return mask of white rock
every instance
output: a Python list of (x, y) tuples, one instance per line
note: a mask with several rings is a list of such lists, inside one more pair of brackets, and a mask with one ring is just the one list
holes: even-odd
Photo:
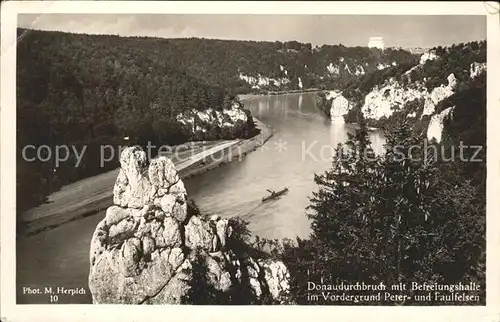
[(346, 63), (344, 67), (344, 68), (349, 74), (353, 74), (350, 69), (347, 63)]
[(149, 255), (153, 252), (155, 248), (155, 244), (154, 239), (148, 236), (147, 236), (142, 239), (142, 247), (144, 255)]
[(149, 203), (151, 194), (152, 188), (148, 178), (143, 175), (147, 170), (147, 166), (146, 153), (137, 147), (131, 147), (125, 149), (122, 153), (120, 158), (121, 170), (114, 187), (114, 203), (123, 207), (140, 208)]
[(470, 64), (470, 75), (471, 79), (474, 79), (486, 70), (486, 63), (479, 63), (475, 62)]
[[(330, 113), (332, 121), (339, 122), (344, 122), (344, 117), (348, 112), (350, 107), (350, 103), (342, 94), (338, 93), (336, 93), (337, 95), (333, 97)], [(330, 97), (334, 95), (336, 94), (331, 94)]]
[(220, 215), (212, 215), (210, 218), (211, 221), (216, 221), (220, 220)]
[(336, 75), (338, 76), (340, 72), (339, 67), (338, 65), (334, 65), (331, 63), (326, 67), (328, 72), (332, 75)]
[(421, 65), (425, 64), (426, 61), (431, 60), (437, 59), (438, 57), (435, 53), (431, 52), (427, 52), (423, 54), (422, 54), (420, 58), (420, 63)]
[(261, 286), (259, 282), (256, 278), (251, 277), (249, 280), (249, 283), (254, 292), (257, 297), (259, 297), (262, 295), (262, 291)]
[(213, 243), (214, 233), (208, 223), (200, 220), (197, 216), (192, 216), (185, 228), (185, 242), (186, 246), (192, 249), (199, 247), (208, 251), (212, 251)]
[[(194, 110), (178, 114), (176, 117), (177, 121), (182, 124), (189, 127), (193, 133), (200, 132), (207, 133), (207, 124), (211, 126), (215, 125), (221, 128), (229, 128), (234, 126), (238, 122), (247, 122), (248, 118), (247, 114), (242, 109), (240, 105), (235, 101), (230, 108), (224, 109), (221, 111), (210, 108), (204, 111), (198, 111)], [(277, 82), (281, 84), (284, 80), (275, 80), (271, 79), (270, 81)], [(206, 124), (198, 124), (198, 119), (204, 122)]]
[(261, 264), (265, 273), (265, 279), (268, 286), (270, 292), (273, 298), (278, 298), (283, 294), (289, 292), (290, 288), (289, 281), (290, 275), (288, 270), (284, 263), (280, 261), (274, 262), (261, 262)]
[(179, 267), (180, 267), (184, 260), (184, 255), (181, 248), (172, 248), (169, 255), (168, 261), (172, 268), (175, 270)]
[(433, 137), (439, 144), (441, 142), (443, 129), (443, 123), (444, 119), (450, 116), (452, 117), (453, 113), (454, 107), (450, 107), (437, 114), (432, 116), (429, 124), (427, 134), (427, 139), (432, 141)]
[(153, 188), (157, 189), (161, 187), (162, 188), (168, 188), (180, 180), (174, 164), (169, 158), (163, 156), (152, 160), (149, 166), (148, 172), (148, 176)]
[[(250, 285), (250, 290), (260, 297), (263, 289), (270, 289), (273, 297), (286, 287), (289, 278), (283, 274), (281, 264), (269, 263), (269, 272), (265, 277), (256, 261), (247, 255), (238, 255), (228, 247), (227, 240), (231, 235), (232, 229), (227, 220), (214, 215), (209, 221), (193, 215), (185, 226), (187, 207), (185, 189), (172, 162), (164, 157), (154, 160), (148, 165), (142, 153), (133, 148), (126, 148), (122, 154), (121, 159), (122, 170), (119, 175), (114, 190), (117, 203), (107, 209), (105, 218), (98, 223), (90, 244), (90, 255), (89, 286), (94, 304), (180, 304), (188, 293), (193, 276), (191, 257), (186, 258), (185, 254), (204, 254), (207, 260), (200, 263), (208, 270), (208, 278), (218, 290), (225, 292), (230, 290), (235, 280), (247, 279), (241, 284)], [(131, 200), (142, 208), (129, 208)], [(248, 270), (244, 270), (239, 261), (249, 264)]]
[(364, 70), (363, 66), (359, 65), (360, 66), (356, 66), (355, 75), (358, 76), (363, 75), (365, 74), (365, 70)]
[(179, 223), (174, 218), (170, 217), (166, 217), (164, 220), (163, 225), (164, 226), (163, 233), (163, 238), (165, 247), (179, 247), (182, 243)]

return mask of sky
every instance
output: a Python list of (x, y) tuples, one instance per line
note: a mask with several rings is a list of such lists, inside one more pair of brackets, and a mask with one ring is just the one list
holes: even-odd
[(55, 14), (33, 15), (24, 14), (18, 16), (18, 27), (92, 34), (111, 34), (125, 36), (146, 36), (168, 38), (202, 37), (207, 38), (267, 41), (287, 41), (294, 40), (320, 46), (324, 44), (342, 44), (346, 46), (366, 46), (370, 36), (382, 36), (387, 47), (431, 47), (469, 41), (486, 39), (486, 16), (454, 16), (362, 15), (262, 15), (234, 14), (230, 15), (186, 14), (141, 14), (137, 15), (123, 14)]

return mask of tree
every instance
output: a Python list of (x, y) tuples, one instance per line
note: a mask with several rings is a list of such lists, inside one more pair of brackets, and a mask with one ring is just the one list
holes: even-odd
[(373, 279), (373, 269), (377, 270), (378, 265), (375, 250), (371, 247), (376, 241), (378, 234), (369, 234), (368, 228), (370, 223), (374, 218), (370, 206), (373, 201), (377, 167), (380, 160), (373, 154), (368, 137), (365, 123), (361, 120), (361, 129), (354, 135), (350, 135), (345, 147), (339, 146), (336, 151), (331, 170), (315, 177), (319, 190), (312, 194), (309, 217), (311, 221), (313, 250), (314, 266), (313, 278), (321, 278), (324, 284), (335, 283), (342, 281), (367, 281)]

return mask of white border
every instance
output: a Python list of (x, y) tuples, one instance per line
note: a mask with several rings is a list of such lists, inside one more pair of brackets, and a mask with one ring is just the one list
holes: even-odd
[[(499, 231), (500, 189), (500, 144), (498, 144), (500, 112), (499, 82), (500, 60), (500, 29), (498, 9), (496, 14), (489, 13), (499, 4), (490, 2), (490, 6), (482, 2), (276, 2), (166, 2), (118, 1), (11, 1), (1, 5), (1, 108), (0, 125), (1, 151), (0, 155), (1, 191), (0, 205), (1, 215), (1, 242), (0, 317), (6, 321), (95, 321), (115, 319), (121, 321), (143, 320), (214, 321), (242, 319), (252, 321), (264, 318), (276, 320), (319, 320), (412, 321), (433, 320), (440, 321), (500, 321), (500, 281), (499, 276), (500, 235)], [(297, 306), (290, 307), (270, 306), (221, 307), (217, 306), (171, 306), (73, 305), (16, 305), (15, 290), (15, 147), (16, 93), (15, 71), (17, 17), (18, 13), (170, 13), (253, 14), (317, 14), (440, 15), (487, 15), (487, 102), (487, 254), (487, 307), (397, 307)]]

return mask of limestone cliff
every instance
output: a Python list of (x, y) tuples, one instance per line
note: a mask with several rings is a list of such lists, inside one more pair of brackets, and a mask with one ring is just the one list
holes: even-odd
[(434, 88), (429, 92), (421, 82), (413, 82), (410, 86), (406, 86), (393, 78), (389, 79), (383, 86), (376, 87), (365, 97), (363, 105), (361, 109), (364, 115), (368, 119), (378, 120), (384, 117), (388, 118), (394, 114), (394, 112), (402, 110), (407, 103), (416, 100), (420, 100), (424, 102), (423, 110), (420, 115), (420, 117), (433, 114), (436, 106), (438, 103), (454, 94), (456, 86), (456, 79), (453, 73), (447, 76), (448, 84), (439, 86)]
[(442, 122), (448, 114), (444, 113), (442, 103), (453, 99), (459, 91), (464, 91), (472, 85), (486, 71), (485, 54), (484, 44), (469, 43), (442, 49), (429, 51), (421, 55), (419, 63), (414, 65), (396, 66), (380, 66), (380, 70), (364, 76), (345, 87), (321, 94), (322, 99), (317, 100), (321, 109), (334, 121), (355, 122), (357, 113), (361, 112), (370, 126), (383, 127), (391, 123), (395, 116), (408, 118), (417, 123), (423, 128), (429, 128), (428, 136), (440, 141), (443, 126)]
[[(235, 83), (241, 88), (247, 88), (252, 92), (265, 93), (269, 91), (294, 91), (303, 89), (322, 88), (345, 83), (376, 70), (382, 70), (406, 62), (413, 61), (417, 62), (417, 57), (409, 52), (402, 50), (387, 49), (383, 51), (362, 47), (351, 48), (340, 45), (326, 45), (316, 48), (305, 48), (294, 50), (285, 50), (277, 49), (275, 59), (265, 64), (260, 63), (255, 66), (248, 66), (249, 59), (239, 59), (236, 65), (238, 69)], [(273, 53), (267, 53), (266, 58)]]
[(469, 73), (470, 73), (470, 77), (473, 79), (477, 78), (480, 74), (486, 71), (486, 62), (481, 63), (473, 62), (472, 64), (471, 62)]
[(243, 104), (237, 100), (233, 100), (227, 108), (217, 109), (211, 108), (201, 111), (192, 109), (176, 115), (176, 120), (191, 134), (194, 140), (206, 140), (218, 138), (218, 135), (225, 139), (230, 139), (245, 136), (245, 132), (251, 131), (252, 127), (248, 122), (253, 122), (251, 114), (243, 109)]
[[(148, 161), (144, 152), (137, 147), (124, 149), (120, 159), (121, 168), (114, 187), (114, 204), (107, 209), (105, 218), (98, 224), (91, 240), (89, 285), (94, 303), (149, 304), (177, 304), (189, 302), (189, 295), (210, 288), (222, 294), (237, 290), (249, 292), (256, 300), (266, 296), (279, 302), (289, 289), (289, 272), (282, 262), (262, 258), (256, 259), (243, 252), (231, 248), (234, 233), (231, 221), (215, 215), (208, 219), (189, 213), (184, 185), (171, 161), (165, 157)], [(192, 287), (200, 283), (206, 286), (202, 290)]]

